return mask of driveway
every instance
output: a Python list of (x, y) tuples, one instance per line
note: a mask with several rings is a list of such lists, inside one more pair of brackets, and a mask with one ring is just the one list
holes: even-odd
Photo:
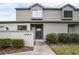
[[(55, 55), (55, 54), (48, 46), (44, 41), (45, 40), (36, 40), (35, 47), (34, 45), (34, 50), (33, 51), (23, 52), (17, 53), (13, 53), (12, 55)], [(10, 55), (11, 55), (11, 54), (10, 54)]]

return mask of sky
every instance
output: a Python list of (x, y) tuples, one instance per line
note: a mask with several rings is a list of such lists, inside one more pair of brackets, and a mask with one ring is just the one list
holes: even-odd
[[(0, 21), (16, 21), (16, 12), (15, 8), (18, 8), (21, 7), (19, 8), (23, 7), (21, 8), (26, 7), (30, 4), (25, 4), (27, 3), (75, 3), (79, 4), (79, 0), (0, 0)], [(4, 3), (4, 1), (5, 1), (5, 2)], [(78, 4), (78, 6), (79, 6), (79, 5)]]
[(23, 7), (21, 8), (26, 7), (30, 4), (20, 3), (16, 4), (18, 3), (1, 3), (0, 6), (0, 21), (15, 21), (16, 19), (16, 12), (15, 8), (20, 8)]

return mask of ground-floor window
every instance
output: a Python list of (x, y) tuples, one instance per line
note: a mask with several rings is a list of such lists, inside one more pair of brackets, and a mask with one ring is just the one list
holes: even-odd
[(18, 25), (17, 28), (19, 30), (27, 30), (27, 25)]

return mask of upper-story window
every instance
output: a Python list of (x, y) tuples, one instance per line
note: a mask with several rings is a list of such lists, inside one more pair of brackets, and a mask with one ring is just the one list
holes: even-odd
[(43, 17), (43, 11), (41, 10), (32, 10), (32, 17)]
[(64, 11), (64, 18), (72, 18), (73, 16), (73, 15), (72, 11)]

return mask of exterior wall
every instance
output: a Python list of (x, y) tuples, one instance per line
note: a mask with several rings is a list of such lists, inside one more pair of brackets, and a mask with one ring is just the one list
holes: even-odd
[(69, 33), (73, 33), (73, 27), (69, 27)]
[(0, 24), (0, 26), (4, 26), (4, 28), (0, 28), (0, 31), (5, 31), (6, 29), (6, 27), (8, 27), (8, 31), (17, 31), (17, 25), (26, 25), (27, 27), (27, 31), (30, 31), (30, 24), (28, 23), (15, 23), (11, 24)]
[(16, 21), (30, 21), (31, 19), (31, 10), (16, 10)]
[(34, 47), (34, 36), (33, 32), (25, 31), (0, 31), (0, 38), (10, 38), (14, 39), (19, 38), (20, 39), (24, 39), (25, 46), (32, 47)]
[[(43, 10), (41, 7), (36, 6), (34, 7), (30, 10), (16, 10), (16, 21), (31, 21), (32, 17), (33, 19), (32, 14), (32, 10), (38, 9)], [(58, 21), (56, 20), (61, 21), (61, 10), (44, 10), (43, 13), (43, 20), (45, 21)], [(48, 20), (48, 19), (49, 19), (50, 20)]]
[(44, 38), (45, 38), (47, 34), (52, 33), (68, 33), (68, 24), (56, 23), (44, 23), (44, 29), (43, 27), (44, 34)]
[(73, 17), (73, 21), (79, 21), (79, 11), (74, 11)]
[(16, 21), (31, 21), (32, 17), (33, 19), (32, 14), (32, 10), (37, 10), (40, 9), (40, 10), (44, 9), (38, 6), (35, 6), (33, 7), (29, 10), (16, 10)]
[(79, 33), (79, 24), (74, 24), (73, 26), (69, 26), (69, 33)]
[(61, 21), (61, 12), (62, 14), (61, 10), (44, 10), (44, 14), (42, 15), (44, 15), (43, 20), (46, 21)]
[(79, 24), (75, 26), (74, 25), (73, 32), (74, 33), (79, 33)]
[[(73, 18), (71, 18), (72, 20), (70, 21), (79, 21), (79, 16), (78, 18), (79, 14), (79, 11), (73, 9), (72, 7), (68, 6), (63, 7), (62, 10), (45, 10), (41, 7), (37, 5), (38, 6), (34, 6), (29, 10), (16, 10), (16, 21), (31, 21), (32, 17), (33, 19), (32, 14), (32, 10), (39, 10), (37, 9), (42, 10), (43, 10), (43, 18), (42, 16), (43, 21), (63, 21), (60, 19), (66, 19), (63, 17), (63, 13), (66, 9), (67, 10), (73, 11)], [(40, 18), (35, 18), (38, 19)], [(69, 19), (68, 17), (67, 19)]]

